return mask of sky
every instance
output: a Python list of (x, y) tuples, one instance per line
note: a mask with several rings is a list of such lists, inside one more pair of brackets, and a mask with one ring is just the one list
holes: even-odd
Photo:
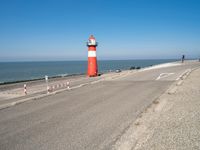
[(90, 35), (93, 34), (99, 44), (97, 48), (97, 58), (101, 60), (134, 59), (175, 59), (180, 58), (183, 53), (188, 58), (196, 58), (200, 57), (200, 0), (0, 0), (0, 61), (35, 61), (64, 60), (87, 60), (87, 50), (86, 43)]

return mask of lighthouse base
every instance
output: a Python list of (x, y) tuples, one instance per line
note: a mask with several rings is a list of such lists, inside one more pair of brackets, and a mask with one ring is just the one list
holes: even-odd
[(89, 77), (97, 77), (99, 75), (86, 75)]

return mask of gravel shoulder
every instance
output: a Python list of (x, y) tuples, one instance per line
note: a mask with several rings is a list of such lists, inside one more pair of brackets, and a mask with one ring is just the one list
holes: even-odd
[(200, 149), (200, 98), (200, 69), (196, 69), (176, 83), (172, 86), (170, 90), (154, 101), (141, 115), (129, 128), (121, 138), (117, 140), (115, 144), (113, 145), (113, 149), (119, 149), (146, 150), (175, 150), (182, 149), (180, 150), (196, 149)]

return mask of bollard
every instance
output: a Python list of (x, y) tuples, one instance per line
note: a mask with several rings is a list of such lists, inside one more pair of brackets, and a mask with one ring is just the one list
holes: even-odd
[(25, 83), (24, 86), (24, 94), (27, 95), (27, 88)]
[(70, 85), (68, 81), (67, 83), (67, 89), (70, 89), (69, 85)]
[(47, 86), (47, 94), (51, 93), (50, 92), (50, 88), (51, 87)]
[(48, 77), (49, 76), (45, 75), (45, 79), (47, 88), (47, 94), (49, 94), (49, 89), (50, 91), (49, 86)]

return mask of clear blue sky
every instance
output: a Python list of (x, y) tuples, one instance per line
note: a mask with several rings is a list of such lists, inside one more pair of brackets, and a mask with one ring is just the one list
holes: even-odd
[(0, 0), (0, 61), (24, 61), (28, 60), (32, 61), (43, 60), (87, 60), (87, 51), (86, 42), (90, 34), (94, 35), (99, 43), (97, 50), (98, 59), (151, 59), (178, 58), (183, 54), (191, 58), (195, 58), (200, 56), (200, 0)]

